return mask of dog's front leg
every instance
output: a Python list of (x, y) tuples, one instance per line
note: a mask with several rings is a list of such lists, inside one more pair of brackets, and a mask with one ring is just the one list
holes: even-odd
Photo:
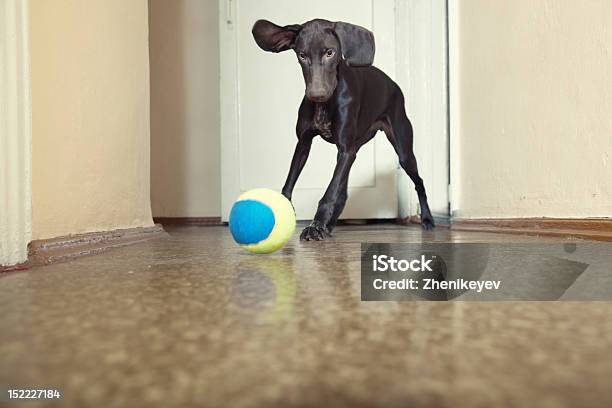
[(291, 163), (289, 172), (285, 183), (282, 189), (282, 193), (287, 199), (291, 201), (292, 193), (298, 178), (308, 158), (312, 142), (312, 138), (306, 137), (298, 140)]
[(355, 160), (356, 156), (356, 151), (350, 151), (340, 150), (337, 157), (337, 162), (331, 182), (328, 187), (318, 206), (317, 212), (311, 224), (302, 231), (300, 238), (302, 240), (323, 240), (326, 236), (330, 236), (338, 218), (343, 209), (347, 199), (348, 178), (351, 167)]

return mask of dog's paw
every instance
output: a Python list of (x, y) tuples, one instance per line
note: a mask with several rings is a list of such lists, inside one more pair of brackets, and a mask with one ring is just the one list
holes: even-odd
[(432, 216), (430, 215), (426, 216), (421, 219), (421, 225), (424, 230), (432, 230), (435, 228), (435, 224)]
[(323, 240), (327, 237), (331, 236), (329, 229), (323, 224), (317, 221), (313, 221), (312, 223), (303, 230), (300, 236), (300, 241), (318, 241)]

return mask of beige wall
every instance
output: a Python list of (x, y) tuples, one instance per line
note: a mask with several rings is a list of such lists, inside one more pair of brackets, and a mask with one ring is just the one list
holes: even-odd
[(505, 1), (472, 0), (458, 2), (459, 161), (452, 166), (458, 166), (459, 178), (451, 181), (459, 190), (456, 217), (583, 217), (612, 216), (612, 2), (608, 0), (577, 1), (573, 0), (527, 0)]
[(152, 225), (149, 186), (149, 159), (150, 155), (149, 114), (148, 24), (146, 0), (30, 0), (33, 119), (33, 238), (38, 239), (83, 232)]
[(207, 217), (220, 215), (220, 151), (219, 128), (219, 89), (218, 6), (216, 0), (149, 0), (150, 31), (151, 89), (151, 132), (152, 154), (151, 182), (153, 215), (167, 217)]

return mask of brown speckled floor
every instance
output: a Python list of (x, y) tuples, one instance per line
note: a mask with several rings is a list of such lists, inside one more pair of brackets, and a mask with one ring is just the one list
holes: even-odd
[(441, 407), (612, 407), (612, 302), (360, 302), (359, 247), (360, 241), (397, 242), (441, 241), (542, 242), (539, 238), (450, 231), (442, 228), (426, 234), (417, 227), (374, 226), (340, 227), (331, 241), (303, 244), (294, 240), (280, 252), (265, 257), (246, 254), (232, 242), (226, 227), (185, 228), (170, 230), (171, 237), (114, 250), (104, 255), (0, 276), (0, 387), (63, 387), (65, 401), (47, 406), (96, 407), (270, 407), (274, 406)]

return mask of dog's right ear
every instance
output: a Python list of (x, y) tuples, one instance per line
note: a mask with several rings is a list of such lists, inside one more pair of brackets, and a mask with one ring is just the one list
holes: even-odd
[(294, 47), (296, 38), (302, 27), (301, 25), (290, 25), (282, 27), (276, 25), (266, 20), (258, 20), (254, 25), (252, 31), (253, 36), (259, 47), (266, 51), (278, 53), (279, 52), (285, 51)]

